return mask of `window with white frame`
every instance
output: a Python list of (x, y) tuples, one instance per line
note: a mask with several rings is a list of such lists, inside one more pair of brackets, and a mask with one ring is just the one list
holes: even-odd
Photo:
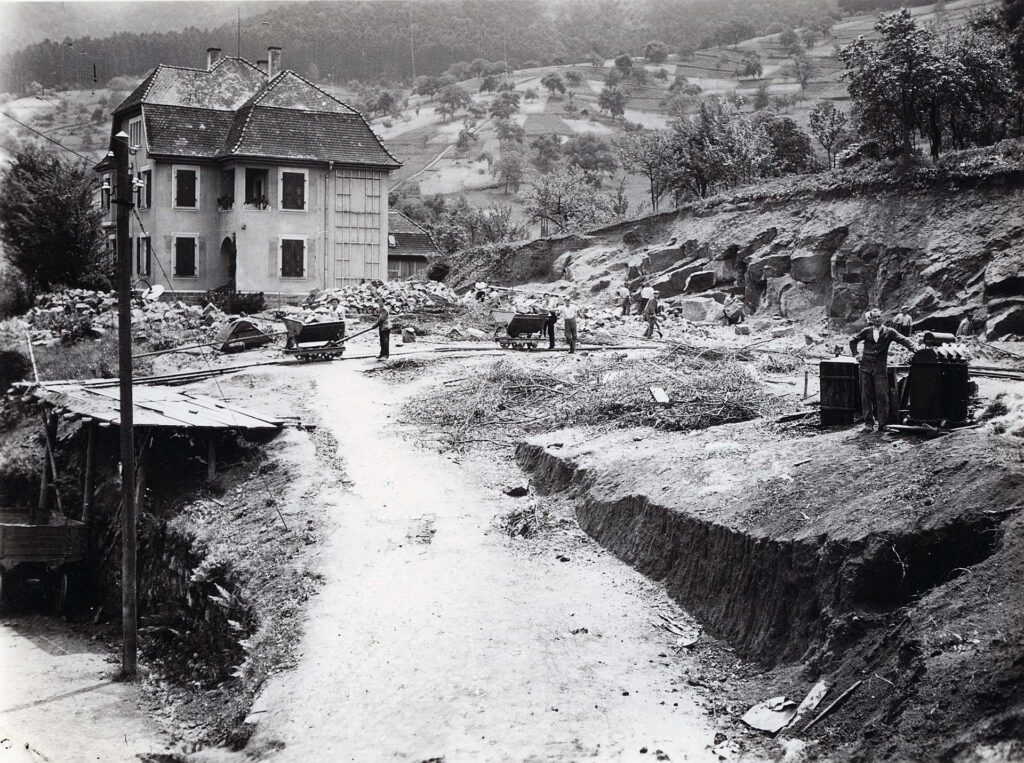
[(139, 178), (143, 185), (139, 190), (138, 205), (140, 209), (149, 209), (152, 204), (152, 169), (144, 169), (139, 174)]
[(305, 278), (307, 263), (307, 249), (305, 237), (281, 237), (279, 241), (279, 273), (281, 278)]
[(172, 206), (177, 209), (198, 209), (200, 202), (199, 168), (192, 166), (174, 166), (172, 170)]
[(280, 209), (292, 211), (307, 211), (307, 203), (308, 171), (303, 169), (280, 169), (279, 174), (279, 183), (278, 194)]
[(178, 234), (173, 237), (173, 275), (177, 277), (196, 277), (198, 273), (197, 264), (198, 242), (198, 234)]
[(152, 255), (150, 239), (148, 236), (140, 236), (136, 238), (136, 273), (140, 276), (151, 276), (151, 263)]
[(103, 176), (103, 184), (109, 188), (109, 191), (101, 191), (101, 209), (105, 212), (111, 210), (111, 200), (115, 194), (113, 174), (108, 173)]
[(134, 149), (143, 147), (143, 122), (142, 117), (137, 117), (130, 120), (128, 124), (129, 146)]
[(269, 176), (269, 170), (264, 168), (245, 168), (244, 204), (254, 209), (266, 209), (269, 204), (268, 194)]

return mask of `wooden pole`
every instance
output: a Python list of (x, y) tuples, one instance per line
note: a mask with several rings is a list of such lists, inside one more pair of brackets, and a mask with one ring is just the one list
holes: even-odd
[[(50, 500), (52, 475), (49, 448), (49, 414), (44, 410), (42, 416), (45, 442), (44, 443), (44, 456), (41, 476), (40, 491), (37, 509), (44, 517), (48, 517), (51, 506)], [(34, 523), (36, 520), (36, 514), (34, 511), (30, 521)]]
[(216, 443), (214, 435), (211, 433), (208, 440), (208, 454), (207, 458), (208, 464), (207, 477), (207, 481), (211, 483), (216, 479)]
[(96, 422), (91, 420), (86, 424), (86, 447), (84, 471), (83, 500), (81, 516), (81, 521), (87, 525), (91, 519), (94, 486)]
[(116, 170), (116, 245), (118, 260), (117, 288), (118, 310), (119, 387), (122, 531), (122, 675), (126, 678), (134, 678), (137, 668), (137, 618), (135, 465), (133, 411), (131, 328), (131, 297), (132, 275), (131, 242), (129, 223), (132, 194), (127, 139), (113, 139)]

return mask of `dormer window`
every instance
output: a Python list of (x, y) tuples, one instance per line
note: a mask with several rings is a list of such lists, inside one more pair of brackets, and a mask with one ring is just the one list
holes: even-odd
[(397, 243), (396, 238), (394, 234), (388, 234), (388, 244), (389, 248), (393, 248), (397, 247)]
[(143, 145), (143, 121), (141, 116), (130, 120), (128, 124), (129, 146), (133, 149), (140, 149)]

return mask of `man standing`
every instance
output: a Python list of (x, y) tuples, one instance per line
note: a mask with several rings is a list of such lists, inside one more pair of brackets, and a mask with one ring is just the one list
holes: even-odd
[(620, 301), (622, 310), (621, 315), (624, 316), (629, 316), (631, 309), (631, 296), (629, 288), (624, 284), (617, 289), (616, 294), (617, 299)]
[(578, 337), (578, 330), (577, 323), (578, 309), (569, 296), (566, 296), (561, 310), (561, 314), (564, 321), (564, 333), (566, 340), (569, 345), (569, 353), (575, 353)]
[(372, 327), (378, 328), (379, 334), (380, 352), (376, 360), (385, 360), (389, 358), (389, 350), (391, 326), (390, 315), (386, 302), (383, 298), (379, 298), (378, 303), (379, 309), (378, 316)]
[(640, 310), (642, 314), (646, 311), (647, 304), (654, 296), (655, 292), (654, 288), (649, 283), (644, 285), (640, 292), (640, 300), (641, 298)]
[(851, 353), (856, 357), (859, 342), (864, 343), (860, 361), (862, 404), (865, 431), (872, 431), (877, 420), (878, 431), (884, 431), (887, 425), (889, 412), (889, 395), (887, 365), (889, 346), (895, 341), (915, 353), (919, 347), (913, 340), (903, 336), (894, 329), (883, 325), (881, 310), (872, 309), (865, 314), (870, 325), (858, 332), (850, 341)]
[(660, 339), (663, 335), (659, 324), (657, 315), (658, 307), (657, 292), (655, 291), (647, 301), (643, 311), (643, 317), (647, 322), (648, 325), (644, 335), (645, 338), (649, 339), (653, 338), (654, 331), (657, 330)]
[(913, 321), (909, 307), (905, 307), (893, 318), (893, 326), (902, 336), (910, 336), (913, 330)]
[(558, 318), (559, 302), (557, 296), (548, 294), (543, 303), (543, 308), (548, 314), (544, 327), (544, 332), (548, 338), (549, 342), (549, 350), (555, 349), (555, 330)]

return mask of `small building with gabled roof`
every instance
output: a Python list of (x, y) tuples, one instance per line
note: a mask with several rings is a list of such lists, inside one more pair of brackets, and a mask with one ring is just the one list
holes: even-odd
[(440, 253), (431, 236), (426, 230), (400, 212), (392, 210), (389, 214), (388, 252), (387, 267), (389, 280), (408, 279), (425, 273), (429, 264), (429, 258)]
[[(312, 290), (388, 278), (388, 194), (390, 173), (401, 166), (357, 111), (291, 70), (280, 70), (280, 48), (269, 48), (268, 61), (258, 66), (240, 58), (221, 57), (219, 49), (209, 49), (206, 70), (160, 65), (114, 110), (111, 137), (123, 130), (129, 137), (132, 171), (141, 182), (131, 223), (134, 276), (179, 292), (202, 292), (220, 287), (296, 296)], [(95, 167), (114, 184), (114, 171), (106, 159)], [(110, 233), (113, 242), (114, 212), (108, 202)]]

